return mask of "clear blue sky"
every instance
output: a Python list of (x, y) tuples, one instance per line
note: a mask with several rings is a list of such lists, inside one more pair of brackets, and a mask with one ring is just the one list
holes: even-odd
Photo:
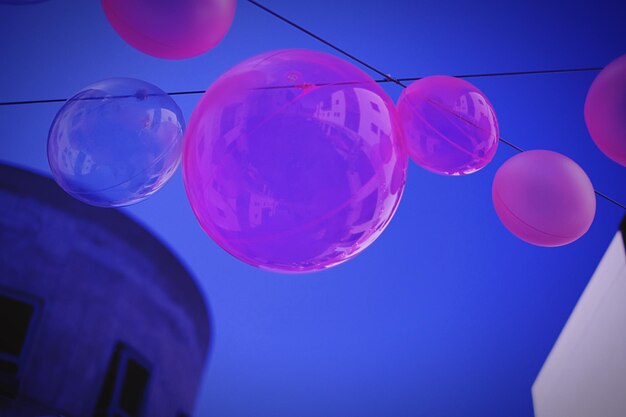
[[(552, 249), (533, 247), (513, 237), (500, 223), (491, 204), (491, 183), (496, 169), (515, 152), (501, 145), (493, 162), (482, 171), (464, 178), (445, 178), (411, 165), (402, 204), (390, 225), (380, 239), (357, 258), (330, 271), (304, 276), (278, 275), (254, 269), (232, 258), (203, 234), (187, 203), (180, 171), (163, 190), (144, 202), (123, 210), (151, 230), (171, 247), (196, 276), (211, 304), (215, 325), (215, 341), (196, 409), (196, 416), (237, 417), (325, 416), (532, 417), (531, 384), (618, 226), (624, 211), (599, 198), (596, 218), (588, 234), (572, 245)], [(424, 1), (402, 0), (265, 0), (261, 2), (396, 77), (604, 66), (626, 50), (626, 5), (615, 0), (489, 2), (450, 0)], [(25, 6), (0, 5), (0, 101), (68, 97), (87, 84), (113, 76), (139, 77), (168, 91), (204, 89), (227, 69), (251, 55), (273, 49), (293, 47), (331, 50), (243, 0), (239, 0), (235, 21), (225, 40), (215, 50), (196, 58), (179, 61), (161, 60), (144, 55), (124, 43), (110, 28), (96, 0), (50, 0), (44, 3)], [(525, 149), (550, 149), (569, 155), (585, 169), (597, 189), (626, 202), (626, 169), (608, 160), (591, 142), (582, 119), (584, 99), (595, 72), (473, 79), (495, 106), (503, 137)], [(48, 174), (46, 143), (48, 128), (60, 104), (0, 107), (0, 160)], [(188, 118), (199, 96), (180, 96), (175, 98)], [(394, 101), (401, 88), (385, 85)]]

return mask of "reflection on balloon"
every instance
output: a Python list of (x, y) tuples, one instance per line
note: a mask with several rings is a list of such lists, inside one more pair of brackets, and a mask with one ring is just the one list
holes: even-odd
[(413, 161), (424, 168), (436, 173), (446, 175), (462, 175), (469, 174), (481, 169), (491, 161), (496, 152), (499, 136), (498, 123), (493, 109), (486, 96), (473, 85), (461, 79), (447, 76), (431, 76), (416, 81), (404, 90), (398, 102), (398, 117), (403, 130), (405, 145)]
[(572, 160), (559, 153), (543, 150), (535, 150), (521, 153), (511, 158), (502, 165), (497, 172), (493, 183), (492, 192), (494, 206), (501, 221), (514, 235), (527, 242), (540, 246), (560, 246), (573, 242), (586, 233), (594, 220), (596, 203), (594, 189), (586, 173)]
[(106, 16), (115, 31), (130, 45), (145, 53), (159, 58), (176, 59), (190, 58), (208, 51), (218, 44), (227, 32), (234, 18), (236, 0), (100, 0)]
[(157, 87), (146, 82), (127, 78), (116, 78), (97, 82), (85, 88), (65, 103), (55, 118), (50, 129), (48, 141), (48, 160), (54, 178), (63, 189), (76, 198), (91, 205), (106, 207), (129, 205), (141, 201), (161, 188), (174, 173), (180, 161), (184, 128), (184, 119), (178, 106), (169, 96)]
[(613, 61), (602, 70), (593, 82), (590, 88), (586, 99), (584, 111), (586, 123), (591, 137), (600, 150), (608, 157), (614, 161), (626, 167), (626, 54)]
[(402, 193), (406, 176), (407, 156), (402, 152), (393, 104), (380, 87), (365, 73), (339, 58), (319, 52), (303, 50), (283, 50), (258, 55), (232, 68), (210, 87), (193, 113), (185, 139), (183, 158), (184, 181), (191, 205), (203, 229), (223, 248), (237, 258), (253, 266), (281, 272), (301, 272), (319, 270), (339, 264), (359, 253), (378, 237), (394, 214)]

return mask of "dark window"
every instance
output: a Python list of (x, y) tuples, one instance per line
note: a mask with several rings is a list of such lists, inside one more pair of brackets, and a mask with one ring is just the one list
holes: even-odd
[(140, 417), (144, 416), (147, 394), (150, 378), (150, 365), (140, 354), (122, 343), (118, 343), (112, 355), (94, 415), (98, 417)]
[(371, 131), (374, 133), (378, 133), (379, 130), (377, 125), (373, 123), (371, 123)]
[(127, 364), (124, 380), (120, 397), (120, 408), (132, 416), (138, 416), (141, 410), (149, 377), (149, 373), (147, 369), (131, 359)]
[(221, 118), (220, 134), (223, 135), (231, 131), (236, 126), (237, 120), (237, 114), (241, 105), (241, 104), (237, 103), (226, 107), (222, 113)]
[(16, 397), (19, 387), (20, 369), (25, 359), (25, 353), (33, 331), (35, 318), (39, 309), (39, 302), (26, 296), (12, 293), (0, 289), (0, 396)]
[(34, 306), (8, 297), (0, 294), (0, 315), (3, 319), (0, 323), (0, 351), (8, 355), (15, 357), (19, 357), (23, 347), (28, 331), (29, 326), (34, 310)]
[(380, 108), (379, 108), (378, 104), (374, 103), (375, 102), (370, 102), (372, 109), (376, 111), (376, 112), (380, 112)]
[[(344, 126), (349, 129), (355, 132), (359, 132), (360, 122), (360, 116), (361, 112), (357, 111), (345, 111), (345, 117)], [(345, 94), (346, 108), (359, 108), (359, 100), (355, 93), (353, 89), (346, 89)]]

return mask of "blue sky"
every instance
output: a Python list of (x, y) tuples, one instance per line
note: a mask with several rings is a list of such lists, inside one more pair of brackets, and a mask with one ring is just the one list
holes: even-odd
[[(215, 327), (215, 341), (196, 408), (196, 416), (327, 416), (532, 417), (530, 386), (618, 226), (625, 211), (599, 198), (591, 230), (577, 242), (561, 248), (538, 248), (516, 239), (500, 223), (491, 204), (491, 183), (496, 169), (516, 152), (501, 144), (494, 160), (481, 172), (462, 178), (441, 177), (411, 164), (403, 199), (389, 227), (375, 243), (355, 259), (326, 272), (300, 276), (272, 274), (249, 267), (226, 254), (201, 231), (186, 199), (180, 171), (164, 189), (146, 201), (123, 210), (161, 238), (195, 274), (211, 305)], [(603, 66), (626, 51), (626, 7), (613, 0), (499, 2), (478, 1), (263, 0), (265, 4), (394, 77), (501, 72)], [(0, 5), (0, 101), (67, 97), (94, 81), (117, 76), (140, 78), (169, 91), (203, 89), (234, 64), (263, 51), (293, 47), (333, 51), (245, 1), (240, 0), (232, 28), (222, 43), (209, 53), (188, 60), (170, 61), (149, 57), (127, 46), (109, 26), (97, 0), (53, 0), (29, 6)], [(525, 149), (551, 149), (565, 154), (581, 164), (598, 190), (626, 202), (626, 169), (605, 158), (590, 140), (583, 119), (584, 98), (596, 72), (470, 79), (487, 94), (498, 115), (502, 137)], [(45, 147), (49, 126), (61, 103), (0, 107), (0, 160), (49, 174)], [(176, 100), (188, 119), (200, 96), (177, 96)], [(395, 101), (402, 89), (388, 83), (383, 86)]]

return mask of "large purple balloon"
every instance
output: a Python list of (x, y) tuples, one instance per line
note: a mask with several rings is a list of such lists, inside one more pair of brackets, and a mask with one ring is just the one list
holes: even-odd
[(92, 205), (105, 207), (124, 206), (141, 201), (160, 189), (174, 173), (181, 159), (182, 141), (185, 122), (181, 111), (171, 97), (157, 87), (144, 81), (127, 78), (115, 78), (101, 81), (86, 87), (66, 102), (57, 114), (51, 126), (48, 139), (48, 160), (53, 177), (64, 190), (79, 200)]
[(100, 0), (106, 16), (114, 29), (124, 40), (137, 49), (145, 53), (159, 58), (180, 59), (196, 56), (213, 48), (226, 34), (234, 17), (236, 0)]
[(208, 90), (193, 113), (185, 139), (183, 154), (184, 181), (191, 205), (203, 229), (223, 248), (237, 258), (253, 266), (281, 272), (301, 272), (318, 270), (342, 263), (363, 250), (377, 238), (389, 222), (399, 203), (405, 181), (407, 158), (401, 149), (394, 105), (383, 90), (365, 73), (339, 58), (320, 52), (304, 50), (281, 50), (262, 54), (247, 60), (222, 75)]
[(593, 140), (601, 151), (612, 160), (626, 167), (626, 55), (622, 55), (604, 68), (592, 83), (587, 96), (584, 109), (585, 118), (588, 129)]
[(493, 183), (492, 194), (494, 206), (501, 221), (514, 235), (527, 242), (540, 246), (560, 246), (573, 242), (586, 233), (594, 220), (596, 204), (594, 189), (588, 177), (579, 165), (562, 154), (545, 150), (536, 150), (520, 153), (506, 161), (498, 170)]
[(495, 154), (498, 145), (499, 133), (498, 125), (494, 110), (484, 94), (473, 85), (461, 79), (448, 76), (431, 76), (416, 81), (403, 91), (398, 102), (398, 116), (403, 130), (406, 147), (413, 161), (432, 172), (445, 175), (463, 175), (472, 173), (482, 168), (490, 162)]

